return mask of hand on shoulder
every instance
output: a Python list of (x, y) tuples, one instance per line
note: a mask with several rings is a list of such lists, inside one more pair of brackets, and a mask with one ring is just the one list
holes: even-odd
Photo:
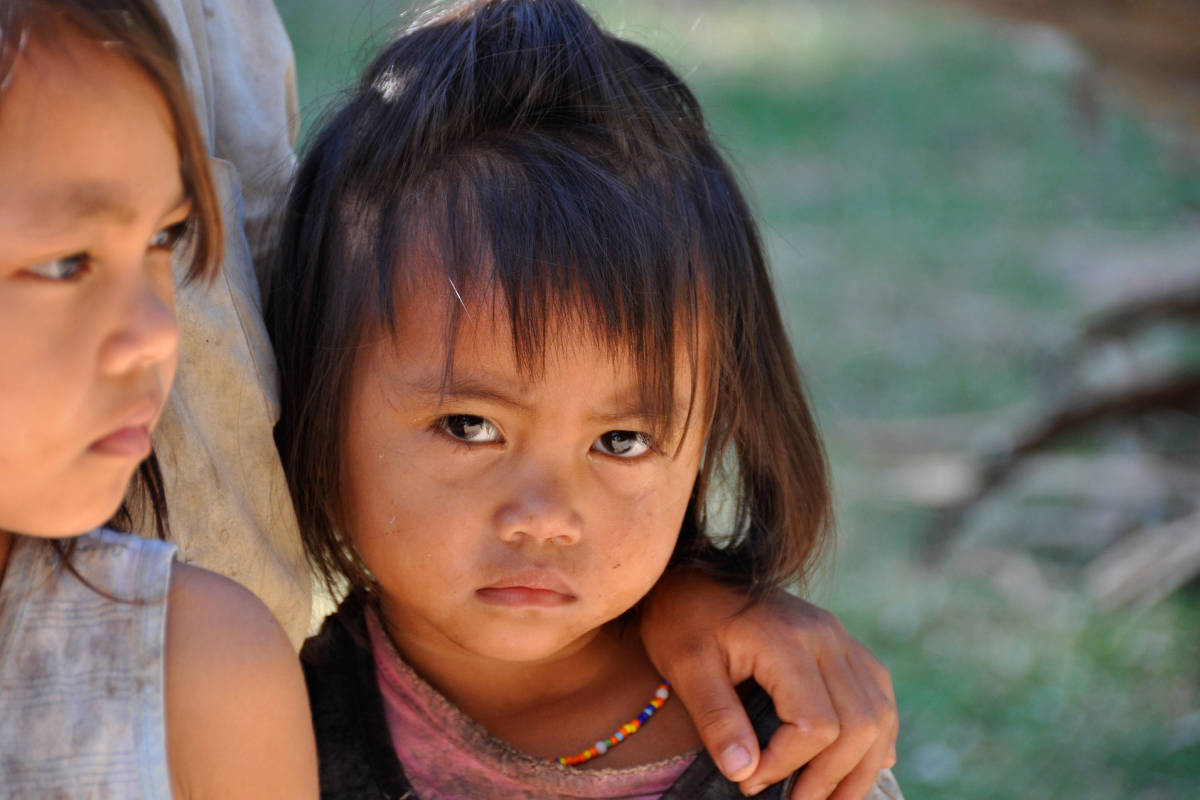
[(175, 797), (258, 798), (262, 797), (315, 798), (318, 793), (315, 747), (305, 688), (299, 662), (282, 628), (263, 604), (245, 588), (222, 576), (184, 564), (174, 565), (168, 604), (166, 644), (166, 723), (169, 757)]
[[(754, 604), (740, 591), (719, 584), (693, 570), (681, 569), (663, 577), (643, 607), (641, 630), (646, 650), (690, 713), (705, 746), (725, 775), (751, 794), (805, 766), (791, 794), (791, 800), (856, 800), (870, 796), (881, 770), (895, 765), (898, 721), (894, 691), (888, 670), (860, 643), (848, 634), (834, 615), (781, 590)], [(762, 753), (733, 685), (752, 677), (770, 696), (782, 724)]]

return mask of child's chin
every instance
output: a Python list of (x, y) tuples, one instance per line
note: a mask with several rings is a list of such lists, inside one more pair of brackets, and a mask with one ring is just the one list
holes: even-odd
[(67, 538), (80, 535), (103, 525), (113, 518), (120, 503), (111, 505), (104, 513), (89, 509), (58, 511), (52, 515), (38, 515), (34, 518), (22, 520), (17, 524), (10, 527), (0, 525), (0, 529), (12, 530), (24, 535), (40, 538)]
[(30, 504), (12, 527), (0, 526), (30, 536), (42, 538), (61, 538), (77, 536), (104, 525), (112, 519), (119, 509), (124, 498), (124, 489), (128, 483), (127, 479), (119, 483), (114, 482), (116, 488), (105, 486), (96, 488), (86, 495), (81, 492), (72, 497), (67, 492), (60, 498), (60, 502), (38, 506)]
[(588, 632), (581, 636), (577, 633), (542, 630), (514, 629), (505, 630), (495, 629), (488, 635), (473, 643), (470, 648), (477, 654), (498, 661), (517, 663), (539, 662), (555, 658), (580, 649), (591, 638), (592, 632)]

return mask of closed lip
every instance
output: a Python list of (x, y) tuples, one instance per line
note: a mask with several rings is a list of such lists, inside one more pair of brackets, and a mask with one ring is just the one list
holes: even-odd
[(575, 601), (576, 597), (570, 586), (552, 570), (534, 569), (511, 574), (477, 590), (476, 594), (482, 600), (491, 604), (517, 606), (555, 606)]
[(161, 410), (163, 404), (161, 399), (147, 399), (132, 409), (110, 430), (91, 444), (89, 449), (96, 453), (141, 459), (149, 455), (151, 448), (150, 428)]

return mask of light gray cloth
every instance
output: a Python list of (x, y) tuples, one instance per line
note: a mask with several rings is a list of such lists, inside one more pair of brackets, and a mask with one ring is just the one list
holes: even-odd
[[(181, 336), (179, 367), (173, 391), (153, 439), (165, 478), (172, 536), (182, 559), (230, 577), (254, 592), (272, 611), (297, 649), (306, 635), (310, 617), (311, 581), (272, 431), (278, 416), (277, 370), (264, 324), (256, 269), (270, 249), (271, 221), (285, 195), (295, 164), (293, 148), (297, 115), (293, 55), (287, 35), (272, 0), (157, 0), (178, 44), (183, 75), (207, 141), (224, 215), (226, 234), (223, 271), (213, 283), (187, 285), (178, 293), (177, 310)], [(148, 520), (139, 520), (139, 530), (148, 535)]]
[(49, 540), (15, 536), (0, 595), (0, 798), (165, 798), (171, 795), (165, 732), (164, 681), (164, 647), (167, 601), (174, 545), (99, 529), (77, 539), (71, 563), (89, 586), (63, 568)]

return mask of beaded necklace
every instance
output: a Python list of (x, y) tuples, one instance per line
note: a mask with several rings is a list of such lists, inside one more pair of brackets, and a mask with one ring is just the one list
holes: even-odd
[(549, 758), (549, 761), (558, 763), (565, 766), (573, 766), (581, 764), (606, 753), (610, 749), (638, 731), (653, 714), (664, 705), (670, 695), (670, 683), (662, 678), (647, 706), (634, 718), (620, 727), (610, 736), (574, 755)]

